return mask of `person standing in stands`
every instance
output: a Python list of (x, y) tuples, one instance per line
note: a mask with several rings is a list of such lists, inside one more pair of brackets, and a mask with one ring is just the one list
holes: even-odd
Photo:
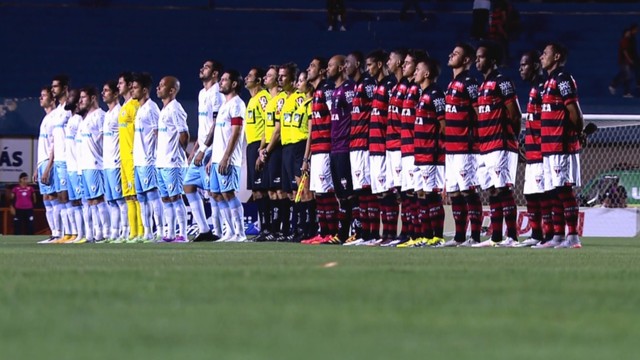
[(337, 26), (336, 22), (340, 22), (340, 31), (346, 31), (345, 25), (345, 14), (346, 12), (345, 7), (344, 0), (327, 0), (327, 5), (328, 27), (327, 31), (333, 31)]
[(638, 67), (638, 58), (635, 39), (638, 29), (637, 25), (635, 24), (623, 31), (623, 36), (619, 43), (618, 52), (618, 62), (620, 70), (611, 82), (608, 89), (613, 96), (616, 92), (618, 87), (622, 85), (624, 92), (623, 97), (628, 98), (634, 97), (631, 91), (632, 75), (632, 71)]
[(10, 211), (13, 217), (14, 229), (14, 235), (33, 235), (34, 231), (33, 225), (34, 217), (33, 210), (36, 199), (35, 191), (32, 186), (28, 184), (28, 174), (24, 172), (19, 175), (19, 184), (14, 187), (13, 188), (10, 195)]

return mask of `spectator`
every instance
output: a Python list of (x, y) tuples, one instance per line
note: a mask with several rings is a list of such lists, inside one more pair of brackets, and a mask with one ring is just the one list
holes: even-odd
[(607, 190), (603, 195), (601, 199), (602, 206), (606, 208), (623, 208), (627, 207), (627, 192), (624, 186), (619, 184), (619, 177), (615, 176), (608, 177), (608, 179), (612, 179), (613, 181)]
[(483, 39), (487, 37), (487, 29), (489, 24), (489, 20), (491, 5), (491, 0), (474, 0), (473, 3), (472, 19), (471, 34), (471, 38), (477, 40)]
[(420, 20), (424, 22), (428, 21), (428, 17), (426, 15), (422, 10), (419, 3), (421, 1), (417, 0), (404, 0), (402, 8), (400, 14), (400, 20), (403, 20), (401, 21), (407, 20), (407, 13), (410, 8), (413, 8), (420, 19)]
[(34, 231), (33, 229), (34, 215), (33, 210), (36, 197), (34, 189), (28, 184), (29, 176), (24, 172), (20, 174), (19, 180), (19, 184), (14, 187), (11, 192), (10, 211), (14, 219), (14, 235), (33, 235)]
[(328, 23), (329, 25), (327, 31), (333, 31), (335, 26), (337, 26), (336, 21), (340, 23), (340, 31), (346, 31), (345, 25), (345, 7), (344, 0), (327, 0), (327, 7)]
[(490, 18), (488, 38), (496, 42), (502, 47), (503, 53), (502, 60), (503, 58), (503, 64), (498, 65), (503, 65), (508, 59), (508, 48), (509, 36), (507, 28), (509, 6), (508, 0), (497, 0), (493, 1), (493, 7)]
[(638, 57), (635, 38), (639, 27), (635, 24), (624, 30), (623, 35), (619, 43), (618, 54), (618, 62), (620, 70), (609, 85), (609, 90), (613, 96), (620, 85), (623, 85), (624, 93), (623, 97), (629, 98), (633, 97), (631, 90), (632, 69), (638, 72)]

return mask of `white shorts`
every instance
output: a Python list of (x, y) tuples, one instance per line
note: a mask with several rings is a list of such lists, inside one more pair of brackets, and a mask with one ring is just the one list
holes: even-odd
[(420, 165), (417, 172), (414, 176), (415, 182), (415, 191), (438, 192), (443, 190), (445, 183), (445, 166), (441, 165)]
[(543, 164), (545, 179), (545, 190), (549, 190), (563, 186), (581, 186), (580, 167), (580, 163), (579, 154), (556, 154), (552, 155), (547, 155), (543, 156)]
[(333, 190), (333, 184), (330, 165), (330, 155), (326, 152), (321, 154), (315, 154), (311, 156), (310, 165), (310, 190), (317, 193), (328, 193)]
[(481, 155), (477, 155), (477, 175), (478, 185), (479, 185), (481, 189), (487, 189), (491, 187), (491, 179), (488, 173), (487, 168), (485, 164)]
[(390, 189), (389, 183), (389, 179), (387, 176), (387, 164), (385, 156), (377, 155), (370, 156), (370, 173), (372, 194), (384, 193)]
[(394, 187), (400, 187), (402, 184), (402, 160), (401, 151), (386, 151), (387, 167), (387, 177), (389, 180), (389, 188)]
[(485, 154), (481, 155), (481, 159), (479, 159), (478, 163), (484, 163), (486, 174), (486, 183), (479, 179), (483, 189), (487, 189), (489, 187), (502, 188), (515, 185), (518, 157), (518, 153), (502, 150), (498, 150)]
[(447, 154), (445, 162), (446, 163), (445, 172), (445, 184), (447, 192), (466, 191), (479, 185), (477, 174), (478, 169), (477, 156), (476, 154)]
[(543, 168), (543, 163), (533, 163), (531, 164), (526, 164), (525, 171), (525, 176), (523, 192), (525, 195), (541, 193), (545, 192), (545, 178)]
[(418, 176), (418, 169), (415, 165), (415, 160), (414, 156), (406, 156), (401, 159), (402, 164), (402, 168), (401, 177), (402, 175), (401, 184), (401, 191), (415, 191), (415, 186), (416, 176)]
[(352, 176), (353, 188), (355, 190), (359, 190), (363, 188), (371, 185), (371, 179), (369, 159), (369, 150), (355, 150), (350, 152), (351, 176)]

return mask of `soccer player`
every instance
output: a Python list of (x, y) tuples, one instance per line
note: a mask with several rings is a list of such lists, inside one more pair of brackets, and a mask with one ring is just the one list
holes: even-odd
[(219, 212), (215, 202), (211, 201), (213, 216), (214, 233), (212, 233), (206, 218), (203, 200), (198, 189), (208, 191), (209, 182), (205, 167), (209, 163), (211, 155), (211, 139), (207, 139), (209, 135), (213, 136), (213, 127), (220, 107), (224, 102), (224, 96), (220, 93), (218, 81), (222, 71), (222, 64), (214, 60), (206, 60), (199, 71), (199, 77), (203, 84), (198, 96), (198, 137), (194, 147), (188, 159), (189, 166), (184, 181), (184, 190), (190, 206), (193, 217), (199, 228), (199, 234), (194, 238), (194, 242), (218, 240), (221, 235), (219, 219)]
[(121, 158), (119, 134), (119, 118), (121, 107), (119, 100), (119, 94), (117, 81), (111, 80), (104, 84), (102, 90), (102, 98), (108, 109), (105, 115), (105, 119), (103, 137), (103, 162), (105, 186), (105, 198), (110, 210), (110, 222), (111, 226), (110, 233), (105, 235), (108, 241), (116, 241), (120, 242), (124, 240), (123, 234), (130, 234), (129, 223), (127, 220), (127, 205), (122, 192)]
[(119, 127), (119, 139), (121, 162), (122, 192), (127, 204), (127, 215), (129, 227), (124, 229), (122, 237), (128, 241), (134, 241), (143, 234), (142, 220), (139, 203), (136, 196), (134, 167), (133, 150), (135, 127), (135, 116), (140, 106), (139, 102), (131, 97), (131, 91), (133, 83), (133, 74), (130, 72), (124, 72), (119, 75), (117, 87), (118, 86), (119, 95), (123, 98), (123, 103), (118, 117)]
[(261, 141), (260, 148), (260, 154), (256, 163), (256, 170), (266, 172), (268, 180), (267, 185), (269, 197), (273, 206), (272, 217), (270, 221), (272, 227), (267, 230), (271, 233), (264, 236), (266, 241), (284, 241), (283, 230), (284, 212), (288, 210), (286, 195), (282, 191), (282, 148), (280, 139), (281, 125), (281, 112), (288, 94), (280, 90), (279, 85), (279, 71), (278, 66), (270, 66), (266, 73), (264, 81), (265, 85), (271, 96), (266, 106), (265, 111), (266, 115), (264, 136)]
[[(518, 141), (517, 137), (521, 128), (521, 113), (513, 82), (498, 70), (498, 66), (501, 62), (503, 53), (499, 44), (491, 42), (482, 42), (478, 47), (476, 53), (476, 68), (483, 75), (484, 80), (479, 89), (477, 102), (478, 122), (478, 142), (481, 160), (485, 164), (488, 187), (483, 188), (489, 192), (489, 199), (492, 233), (491, 238), (472, 246), (477, 247), (512, 247), (518, 244), (517, 209), (512, 189), (515, 183), (518, 158)], [(506, 224), (507, 236), (503, 241), (503, 220)]]
[[(369, 126), (371, 115), (371, 106), (378, 80), (367, 73), (363, 75), (360, 69), (362, 55), (358, 52), (353, 52), (346, 57), (346, 74), (355, 81), (356, 85), (351, 117), (350, 138), (349, 146), (351, 171), (353, 186), (359, 206), (354, 205), (355, 210), (353, 216), (360, 224), (356, 237), (351, 241), (345, 242), (345, 245), (357, 245), (379, 238), (379, 210), (377, 198), (371, 193), (371, 181), (369, 157)], [(367, 67), (374, 66), (375, 59), (368, 57), (366, 61)], [(377, 210), (370, 210), (370, 208), (377, 208)]]
[(334, 190), (339, 203), (340, 214), (339, 219), (340, 227), (337, 235), (332, 238), (329, 244), (344, 244), (350, 236), (350, 231), (353, 196), (353, 189), (349, 150), (349, 142), (351, 122), (352, 103), (355, 92), (355, 83), (345, 75), (345, 55), (335, 55), (330, 59), (327, 69), (327, 75), (334, 83), (335, 88), (331, 96), (331, 141), (330, 164)]
[(69, 179), (68, 188), (68, 195), (71, 208), (67, 210), (69, 215), (74, 218), (77, 231), (77, 237), (69, 242), (79, 242), (86, 241), (84, 219), (89, 217), (90, 210), (88, 202), (83, 200), (83, 187), (81, 177), (81, 171), (78, 166), (78, 161), (80, 154), (78, 145), (81, 138), (78, 130), (85, 114), (86, 110), (80, 110), (78, 106), (79, 98), (79, 90), (72, 88), (69, 92), (67, 102), (65, 109), (70, 110), (72, 114), (65, 127), (66, 144), (65, 145), (67, 161), (67, 171)]
[(54, 242), (61, 238), (60, 229), (60, 223), (59, 219), (53, 216), (53, 209), (57, 203), (57, 199), (53, 182), (53, 178), (55, 175), (55, 169), (53, 165), (53, 154), (52, 150), (53, 144), (53, 137), (52, 133), (54, 124), (51, 113), (56, 107), (54, 98), (51, 91), (51, 87), (47, 86), (40, 89), (39, 103), (45, 113), (40, 125), (36, 160), (37, 162), (37, 171), (34, 175), (33, 181), (38, 183), (40, 192), (43, 196), (43, 200), (47, 222), (51, 231), (51, 236), (47, 239), (40, 241), (40, 245)]
[[(471, 45), (464, 43), (458, 43), (449, 56), (448, 65), (453, 71), (453, 79), (449, 84), (445, 95), (445, 138), (446, 159), (445, 176), (446, 188), (450, 195), (455, 226), (455, 233), (454, 238), (440, 245), (446, 247), (460, 246), (467, 247), (480, 242), (480, 236), (482, 216), (482, 206), (480, 197), (476, 190), (479, 185), (477, 174), (478, 167), (477, 156), (478, 149), (476, 141), (477, 134), (476, 111), (478, 92), (478, 81), (470, 75), (469, 70), (475, 59), (475, 50)], [(467, 220), (471, 222), (471, 237), (465, 241)]]
[(267, 177), (264, 171), (256, 170), (256, 163), (258, 159), (261, 141), (265, 130), (266, 106), (272, 95), (264, 88), (264, 82), (265, 70), (259, 67), (254, 67), (248, 73), (245, 78), (245, 87), (249, 92), (251, 96), (247, 106), (246, 122), (245, 127), (245, 134), (247, 142), (246, 152), (247, 166), (247, 185), (248, 189), (252, 190), (252, 196), (257, 205), (260, 224), (260, 234), (253, 240), (258, 241), (265, 241), (269, 232), (271, 216), (271, 209), (266, 188)]
[(133, 157), (135, 169), (135, 185), (137, 197), (140, 204), (144, 232), (137, 241), (150, 243), (153, 239), (153, 223), (155, 218), (158, 237), (163, 237), (162, 208), (158, 192), (157, 172), (155, 165), (157, 157), (158, 123), (160, 110), (155, 102), (150, 99), (150, 91), (152, 83), (151, 75), (145, 73), (134, 75), (131, 90), (131, 97), (136, 100), (140, 105), (135, 117), (135, 129), (133, 145)]
[[(91, 212), (91, 221), (85, 222), (86, 242), (101, 242), (108, 233), (110, 225), (109, 213), (104, 198), (103, 155), (103, 133), (105, 112), (98, 105), (98, 90), (93, 87), (86, 87), (81, 90), (78, 104), (79, 110), (85, 114), (84, 118), (80, 124), (78, 131), (81, 140), (78, 149), (78, 169), (82, 172), (83, 198), (88, 201)], [(75, 243), (82, 243), (84, 239), (81, 239)]]
[[(187, 165), (186, 147), (189, 141), (189, 130), (186, 121), (187, 115), (180, 103), (175, 99), (180, 90), (180, 83), (178, 79), (172, 76), (164, 76), (157, 86), (157, 97), (162, 100), (163, 107), (160, 113), (158, 123), (157, 154), (156, 165), (158, 180), (158, 185), (164, 208), (164, 218), (168, 227), (167, 236), (162, 239), (166, 242), (188, 242), (187, 235), (187, 213), (185, 204), (182, 197), (183, 192), (183, 171)], [(176, 236), (176, 220), (178, 224), (181, 234)]]
[(66, 137), (64, 129), (68, 120), (71, 116), (71, 112), (65, 109), (68, 95), (69, 85), (69, 78), (65, 75), (58, 75), (53, 78), (51, 88), (52, 93), (58, 105), (52, 113), (52, 118), (54, 122), (53, 133), (53, 155), (55, 170), (53, 180), (53, 184), (57, 194), (57, 203), (54, 207), (54, 217), (61, 219), (62, 230), (65, 235), (56, 243), (63, 243), (73, 241), (77, 235), (77, 229), (75, 229), (75, 217), (72, 223), (67, 214), (67, 207), (72, 207), (68, 200), (68, 177), (66, 159), (66, 146), (65, 148)]
[[(280, 132), (280, 141), (282, 145), (282, 192), (287, 196), (279, 201), (279, 211), (283, 218), (282, 233), (286, 242), (300, 242), (305, 233), (300, 227), (300, 219), (304, 216), (300, 213), (301, 205), (294, 202), (299, 182), (302, 176), (301, 170), (308, 134), (307, 123), (294, 122), (294, 116), (298, 107), (302, 105), (305, 98), (305, 94), (296, 90), (296, 83), (299, 73), (296, 63), (287, 63), (279, 66), (279, 85), (287, 97), (282, 107), (280, 121), (281, 125)], [(292, 204), (294, 212), (290, 212)]]
[(242, 90), (243, 81), (242, 76), (235, 70), (226, 70), (223, 74), (220, 81), (220, 91), (225, 97), (225, 102), (221, 107), (215, 125), (215, 133), (213, 138), (211, 162), (208, 166), (210, 175), (210, 190), (214, 199), (218, 201), (224, 218), (228, 223), (229, 232), (218, 241), (235, 242), (243, 242), (247, 241), (244, 229), (244, 214), (242, 204), (236, 195), (239, 188), (243, 144), (244, 140), (242, 135), (246, 106), (238, 94)]
[(522, 55), (519, 66), (520, 77), (531, 85), (530, 86), (525, 125), (525, 145), (524, 143), (526, 161), (524, 186), (523, 191), (527, 204), (527, 212), (532, 234), (530, 238), (519, 243), (516, 247), (532, 247), (553, 237), (553, 229), (551, 205), (552, 200), (546, 196), (541, 147), (541, 108), (542, 100), (541, 95), (544, 83), (544, 79), (540, 62), (540, 53), (534, 50)]
[(414, 82), (420, 86), (420, 97), (415, 110), (414, 144), (415, 150), (415, 165), (419, 169), (414, 175), (418, 197), (419, 210), (418, 216), (424, 238), (419, 245), (437, 246), (444, 243), (443, 234), (445, 215), (441, 196), (445, 183), (445, 157), (444, 144), (445, 122), (445, 97), (443, 92), (437, 84), (437, 79), (440, 73), (439, 64), (432, 58), (417, 61)]
[(544, 248), (582, 248), (577, 229), (579, 209), (572, 186), (581, 186), (580, 167), (580, 140), (583, 128), (583, 116), (578, 100), (576, 83), (570, 73), (564, 68), (567, 58), (567, 49), (559, 43), (549, 43), (545, 48), (540, 58), (542, 68), (548, 73), (548, 78), (545, 82), (542, 93), (541, 120), (541, 149), (543, 157), (544, 174), (548, 183), (545, 188), (554, 188), (555, 196), (561, 201), (568, 232), (565, 239), (558, 235), (546, 243), (538, 246)]

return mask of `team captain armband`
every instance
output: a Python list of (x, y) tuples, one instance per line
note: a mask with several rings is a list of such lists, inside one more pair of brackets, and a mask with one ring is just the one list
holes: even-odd
[(231, 126), (242, 126), (243, 124), (243, 118), (241, 117), (233, 117), (235, 118), (231, 118)]

